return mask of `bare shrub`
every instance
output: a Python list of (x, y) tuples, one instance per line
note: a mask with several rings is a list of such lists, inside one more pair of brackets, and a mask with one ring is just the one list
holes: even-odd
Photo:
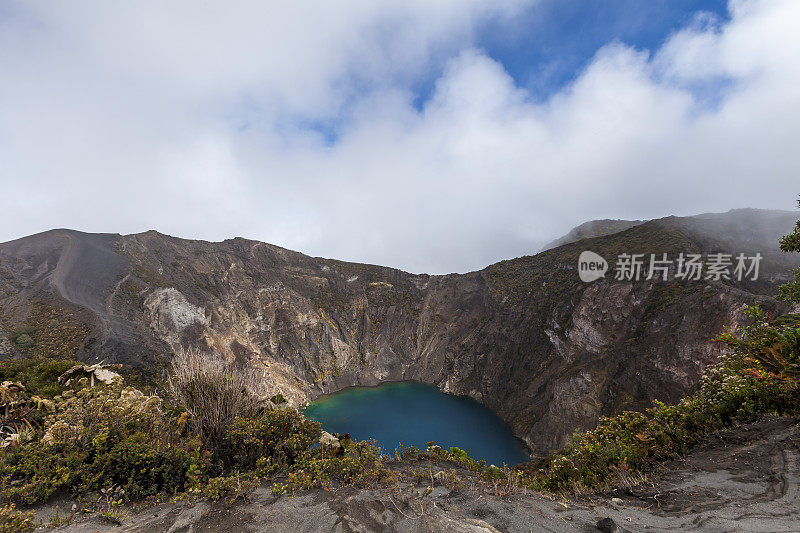
[(255, 369), (239, 368), (227, 365), (221, 358), (194, 350), (181, 350), (172, 360), (172, 373), (169, 379), (169, 387), (176, 399), (189, 414), (192, 429), (203, 441), (213, 446), (219, 442), (235, 417), (250, 418), (258, 416), (266, 406), (263, 379)]

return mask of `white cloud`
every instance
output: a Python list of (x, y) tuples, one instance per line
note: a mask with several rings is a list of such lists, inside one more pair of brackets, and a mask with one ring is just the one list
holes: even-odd
[[(187, 237), (216, 239), (242, 235), (321, 255), (393, 265), (415, 271), (462, 271), (533, 251), (542, 242), (587, 219), (602, 217), (641, 218), (751, 206), (791, 208), (798, 189), (800, 125), (800, 39), (794, 30), (800, 22), (800, 2), (735, 2), (730, 24), (700, 18), (652, 54), (615, 43), (602, 49), (573, 85), (539, 103), (492, 59), (472, 46), (472, 31), (483, 18), (514, 16), (516, 2), (409, 2), (384, 5), (365, 2), (279, 8), (262, 4), (217, 4), (137, 3), (135, 9), (112, 3), (16, 4), (0, 33), (0, 181), (6, 194), (0, 201), (1, 240), (56, 226), (102, 231), (132, 232), (152, 228)], [(412, 84), (441, 68), (433, 95), (421, 111), (412, 106)], [(334, 121), (338, 136), (333, 144), (313, 125)]]

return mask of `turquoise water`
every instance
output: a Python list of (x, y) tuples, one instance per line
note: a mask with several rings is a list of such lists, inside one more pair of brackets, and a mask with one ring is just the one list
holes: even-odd
[(514, 437), (508, 425), (488, 409), (470, 398), (445, 394), (434, 386), (411, 382), (381, 384), (376, 387), (360, 387), (350, 388), (319, 399), (306, 408), (305, 415), (320, 422), (325, 430), (336, 433), (349, 433), (356, 440), (375, 439), (387, 454), (393, 452), (399, 444), (425, 449), (425, 443), (430, 441), (447, 448), (455, 446), (469, 452), (473, 458), (497, 465), (512, 465), (527, 461), (529, 457), (520, 441)]

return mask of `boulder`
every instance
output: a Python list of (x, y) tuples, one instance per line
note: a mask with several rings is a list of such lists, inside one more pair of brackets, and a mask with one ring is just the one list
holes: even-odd
[(342, 446), (339, 440), (331, 434), (323, 430), (318, 442), (323, 446), (329, 446), (337, 450)]
[(90, 386), (94, 386), (96, 380), (104, 383), (108, 385), (122, 380), (122, 376), (115, 371), (120, 369), (120, 365), (103, 365), (103, 363), (99, 363), (94, 365), (76, 365), (68, 370), (58, 378), (58, 382), (68, 387), (75, 376), (88, 377), (90, 381)]

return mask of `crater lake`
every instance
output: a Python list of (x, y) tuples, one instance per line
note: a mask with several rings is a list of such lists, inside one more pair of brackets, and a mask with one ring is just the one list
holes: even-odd
[(445, 448), (454, 446), (466, 451), (475, 459), (499, 466), (504, 464), (513, 465), (530, 460), (523, 442), (516, 438), (507, 424), (489, 409), (469, 397), (456, 396), (444, 393), (434, 386), (413, 382), (394, 382), (372, 387), (352, 387), (320, 398), (310, 404), (304, 412), (307, 417), (319, 421), (324, 430), (333, 433), (348, 433), (356, 440), (374, 439), (386, 454), (392, 454), (400, 443), (424, 450), (427, 442), (432, 441)]

